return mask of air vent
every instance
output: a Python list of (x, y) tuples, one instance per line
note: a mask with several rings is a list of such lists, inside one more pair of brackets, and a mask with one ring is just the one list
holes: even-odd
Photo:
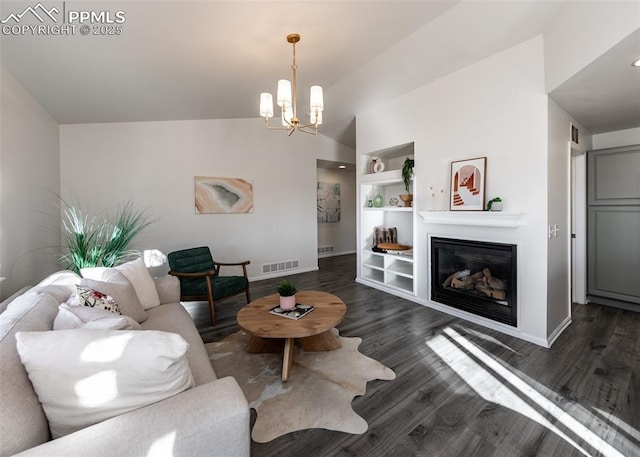
[(334, 251), (334, 246), (326, 246), (322, 247), (318, 247), (317, 253), (319, 254), (317, 255), (324, 255), (335, 252)]
[(295, 269), (299, 268), (299, 260), (289, 260), (285, 261), (278, 261), (278, 262), (262, 264), (262, 273), (272, 273), (285, 270)]

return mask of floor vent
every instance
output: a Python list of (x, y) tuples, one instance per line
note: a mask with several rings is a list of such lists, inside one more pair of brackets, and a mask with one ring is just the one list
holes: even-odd
[(317, 252), (319, 255), (333, 253), (334, 251), (334, 246), (324, 246), (322, 247), (318, 247)]
[(262, 264), (262, 273), (271, 273), (286, 270), (295, 269), (299, 268), (299, 260), (289, 260), (287, 261), (281, 261), (273, 263)]

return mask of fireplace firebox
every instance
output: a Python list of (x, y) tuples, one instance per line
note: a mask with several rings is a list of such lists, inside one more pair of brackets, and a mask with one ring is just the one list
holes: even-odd
[(517, 325), (517, 245), (444, 238), (431, 237), (431, 300), (443, 304), (503, 323), (513, 326)]

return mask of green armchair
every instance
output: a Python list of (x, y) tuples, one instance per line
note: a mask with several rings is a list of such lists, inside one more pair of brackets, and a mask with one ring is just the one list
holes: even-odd
[[(215, 310), (214, 303), (224, 298), (230, 297), (245, 292), (247, 303), (251, 301), (246, 267), (251, 261), (245, 261), (234, 263), (223, 263), (214, 261), (209, 248), (205, 246), (170, 252), (167, 257), (170, 269), (169, 274), (177, 277), (180, 281), (181, 301), (208, 301), (210, 310), (212, 325), (215, 325)], [(244, 276), (220, 276), (220, 270), (222, 266), (241, 266)]]

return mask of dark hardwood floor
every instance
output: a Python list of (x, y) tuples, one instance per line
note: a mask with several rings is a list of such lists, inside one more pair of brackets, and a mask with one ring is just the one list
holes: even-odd
[[(355, 282), (355, 254), (319, 260), (319, 271), (289, 276), (300, 289), (322, 290), (339, 295), (348, 306), (347, 316), (338, 327), (343, 336), (362, 337), (361, 352), (382, 362), (397, 373), (396, 381), (370, 381), (365, 395), (354, 399), (352, 408), (369, 423), (369, 429), (363, 436), (317, 429), (295, 432), (265, 444), (252, 443), (251, 455), (257, 457), (280, 456), (510, 456), (640, 456), (640, 314), (597, 305), (576, 305), (573, 309), (573, 322), (549, 350), (359, 284)], [(238, 330), (234, 315), (245, 303), (242, 295), (217, 305), (217, 325), (212, 329), (206, 304), (186, 304), (206, 342), (217, 341)], [(253, 282), (250, 287), (253, 299), (273, 293), (280, 278)]]

